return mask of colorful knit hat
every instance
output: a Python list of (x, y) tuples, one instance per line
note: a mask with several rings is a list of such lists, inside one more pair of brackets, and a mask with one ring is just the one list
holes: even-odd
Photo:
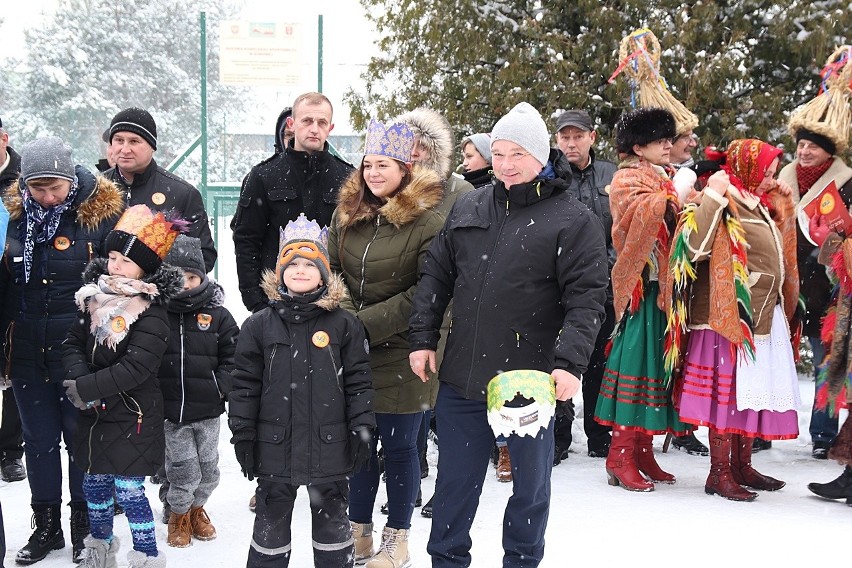
[(404, 163), (411, 162), (411, 156), (414, 145), (414, 133), (407, 124), (398, 122), (386, 126), (375, 119), (371, 119), (366, 136), (364, 152), (365, 155), (382, 155)]
[(322, 228), (316, 221), (307, 219), (302, 212), (295, 221), (289, 221), (285, 228), (279, 229), (280, 243), (276, 272), (279, 282), (283, 281), (283, 270), (296, 258), (303, 258), (314, 262), (319, 270), (324, 283), (328, 284), (330, 280), (330, 266), (327, 249), (328, 239), (328, 227)]
[(146, 206), (139, 204), (126, 209), (114, 228), (108, 235), (105, 242), (107, 251), (116, 251), (131, 259), (148, 274), (156, 272), (170, 250), (178, 234), (184, 231), (189, 224), (184, 220), (161, 212), (154, 212)]
[(515, 370), (498, 374), (489, 381), (487, 388), (487, 418), (495, 436), (515, 434), (521, 436), (527, 435), (535, 437), (541, 428), (546, 429), (555, 413), (555, 386), (552, 376), (545, 372), (534, 370)]

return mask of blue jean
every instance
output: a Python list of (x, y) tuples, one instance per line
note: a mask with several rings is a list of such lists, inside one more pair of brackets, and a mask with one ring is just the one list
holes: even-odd
[[(471, 566), (470, 549), (472, 545), (470, 532), (479, 502), (495, 437), (488, 423), (486, 402), (465, 399), (451, 387), (441, 383), (436, 406), (438, 426), (441, 438), (431, 532), (427, 549), (432, 559), (432, 568)], [(550, 479), (553, 464), (554, 444), (553, 419), (545, 430), (540, 430), (536, 437), (511, 435), (506, 438), (512, 464), (513, 492), (504, 511), (502, 544), (504, 549), (503, 567), (538, 567), (544, 555), (544, 536), (548, 520), (551, 490)]]
[(62, 503), (62, 470), (60, 445), (63, 438), (68, 454), (68, 481), (71, 501), (85, 501), (82, 488), (83, 473), (76, 465), (73, 459), (73, 443), (79, 412), (67, 399), (61, 382), (47, 382), (40, 380), (22, 380), (13, 378), (12, 382), (21, 420), (28, 477), (31, 494), (31, 503), (35, 505), (53, 505)]
[(387, 526), (396, 529), (409, 529), (420, 482), (420, 469), (417, 448), (417, 439), (423, 417), (422, 411), (411, 414), (392, 414), (376, 413), (377, 430), (374, 434), (373, 453), (367, 465), (350, 478), (349, 517), (351, 521), (361, 523), (371, 523), (380, 478), (375, 440), (381, 440), (384, 456), (388, 502), (388, 515)]
[[(831, 416), (827, 410), (817, 410), (815, 399), (810, 421), (809, 430), (813, 443), (819, 442), (832, 444), (838, 433), (839, 425), (839, 421), (837, 416)], [(822, 363), (825, 356), (825, 348), (819, 337), (808, 337), (812, 349), (814, 366), (816, 375), (818, 365)]]

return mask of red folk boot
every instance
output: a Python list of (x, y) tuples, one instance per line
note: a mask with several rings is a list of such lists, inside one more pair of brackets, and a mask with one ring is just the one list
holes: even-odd
[(676, 480), (675, 476), (661, 469), (655, 459), (653, 451), (653, 436), (645, 433), (636, 432), (636, 459), (638, 470), (654, 482), (669, 484), (674, 484)]
[(754, 469), (751, 462), (753, 450), (753, 442), (754, 438), (737, 435), (732, 435), (732, 447), (731, 466), (733, 479), (740, 485), (759, 490), (774, 491), (781, 489), (786, 485), (786, 482), (761, 474)]
[(752, 501), (756, 498), (757, 494), (746, 490), (734, 481), (731, 470), (731, 434), (723, 434), (716, 430), (711, 428), (709, 441), (711, 461), (710, 473), (705, 484), (705, 492), (710, 495), (717, 494), (727, 499), (737, 501)]
[(654, 490), (654, 485), (642, 476), (637, 466), (635, 457), (637, 432), (615, 429), (612, 435), (612, 440), (606, 463), (606, 470), (609, 486), (621, 486), (628, 491), (648, 492)]

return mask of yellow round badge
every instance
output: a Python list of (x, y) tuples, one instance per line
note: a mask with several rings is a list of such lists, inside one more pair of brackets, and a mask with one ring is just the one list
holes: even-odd
[(122, 316), (118, 316), (113, 319), (111, 324), (111, 328), (114, 333), (121, 333), (125, 331), (126, 327), (126, 321)]
[(819, 212), (824, 215), (829, 213), (833, 211), (835, 207), (835, 201), (833, 196), (829, 194), (824, 195), (819, 204)]
[(324, 331), (318, 331), (312, 336), (312, 341), (315, 346), (319, 348), (325, 348), (329, 343), (330, 339), (328, 334)]
[(54, 248), (60, 251), (63, 251), (67, 249), (71, 246), (71, 242), (69, 238), (64, 236), (57, 236), (54, 241)]
[(151, 199), (154, 204), (157, 205), (161, 205), (166, 201), (166, 197), (163, 193), (159, 192), (158, 192), (153, 194)]

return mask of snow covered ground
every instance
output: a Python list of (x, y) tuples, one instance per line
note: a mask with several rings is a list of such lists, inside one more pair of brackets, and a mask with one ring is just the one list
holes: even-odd
[[(815, 497), (807, 490), (806, 483), (831, 481), (843, 470), (836, 462), (812, 460), (808, 424), (814, 383), (804, 376), (799, 381), (804, 404), (799, 415), (800, 435), (796, 440), (774, 442), (772, 449), (754, 455), (756, 469), (788, 482), (780, 492), (762, 493), (754, 503), (736, 503), (704, 494), (703, 487), (709, 466), (709, 458), (692, 456), (674, 450), (657, 456), (662, 467), (678, 476), (677, 485), (659, 487), (653, 493), (633, 493), (607, 485), (603, 460), (587, 457), (581, 420), (574, 423), (574, 444), (570, 458), (553, 470), (551, 513), (542, 568), (557, 568), (583, 562), (585, 566), (629, 566), (637, 568), (678, 564), (692, 567), (717, 566), (797, 566), (809, 562), (842, 562), (842, 548), (852, 529), (852, 507)], [(157, 538), (172, 567), (234, 568), (245, 565), (254, 516), (246, 507), (255, 484), (243, 478), (233, 454), (226, 422), (223, 416), (220, 444), (221, 483), (206, 508), (220, 536), (212, 542), (197, 542), (185, 550), (166, 547), (166, 526), (157, 522)], [(502, 513), (513, 486), (497, 482), (492, 469), (487, 477), (473, 532), (473, 567), (501, 566)], [(0, 481), (0, 496), (5, 520), (7, 549), (5, 567), (13, 567), (15, 554), (31, 534), (29, 492), (26, 482), (8, 484)], [(312, 567), (310, 517), (306, 493), (302, 490), (294, 511), (292, 568)], [(414, 568), (431, 565), (425, 549), (432, 520), (421, 517), (417, 508), (413, 519), (410, 547)], [(240, 302), (234, 269), (220, 267), (219, 275), (229, 295), (228, 305), (239, 322), (247, 315)], [(70, 567), (70, 541), (64, 550), (52, 552), (38, 568)], [(425, 499), (433, 494), (438, 449), (429, 443), (430, 476), (421, 484)], [(220, 227), (220, 260), (234, 258), (226, 223)], [(126, 551), (131, 546), (126, 517), (119, 516), (114, 525)], [(385, 518), (377, 510), (384, 501), (383, 491), (377, 499), (374, 521), (379, 534)], [(158, 518), (157, 486), (148, 485), (148, 494)], [(63, 506), (64, 526), (68, 536), (68, 508)], [(706, 443), (706, 429), (700, 429), (697, 436)], [(661, 451), (662, 437), (655, 438), (657, 452)], [(122, 551), (120, 565), (126, 565)]]

